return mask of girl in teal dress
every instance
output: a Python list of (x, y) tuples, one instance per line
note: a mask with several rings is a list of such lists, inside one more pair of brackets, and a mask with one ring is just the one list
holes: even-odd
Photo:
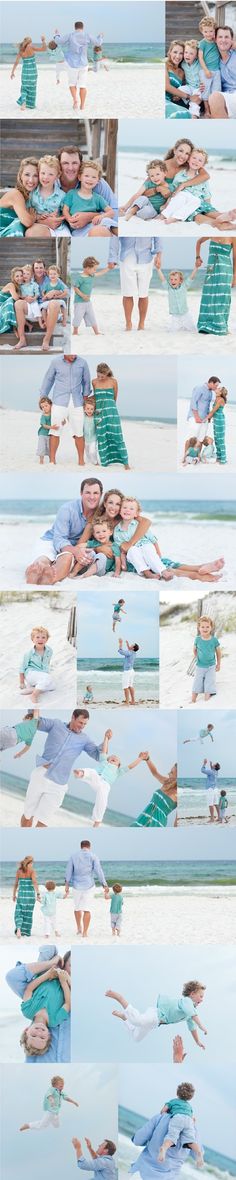
[(37, 69), (35, 53), (44, 53), (47, 49), (47, 44), (44, 35), (41, 36), (42, 46), (33, 45), (31, 38), (27, 37), (20, 43), (18, 53), (12, 68), (11, 77), (13, 80), (18, 63), (22, 60), (21, 88), (21, 92), (17, 104), (23, 109), (34, 109), (36, 105), (37, 77)]
[(188, 100), (183, 90), (181, 90), (181, 86), (185, 84), (185, 79), (184, 70), (181, 64), (184, 54), (184, 44), (173, 40), (170, 45), (166, 62), (166, 111), (165, 109), (166, 118), (178, 119), (191, 118), (187, 105)]
[(218, 391), (212, 410), (208, 416), (208, 421), (213, 421), (213, 429), (216, 452), (216, 460), (218, 463), (225, 464), (227, 460), (225, 441), (225, 420), (224, 411), (227, 400), (228, 392), (225, 387), (221, 387)]
[(27, 202), (30, 198), (31, 194), (38, 185), (38, 163), (37, 159), (32, 157), (22, 159), (17, 176), (16, 186), (4, 193), (0, 200), (0, 238), (15, 236), (24, 236), (26, 229), (32, 226), (37, 218), (34, 209), (27, 208)]
[(228, 334), (228, 323), (231, 304), (231, 288), (236, 282), (236, 242), (234, 238), (208, 239), (204, 238), (198, 241), (196, 247), (196, 267), (202, 266), (201, 246), (206, 240), (210, 241), (207, 267), (203, 287), (197, 327), (199, 333), (222, 335)]
[(123, 465), (125, 469), (129, 469), (128, 456), (123, 437), (119, 415), (116, 404), (118, 389), (117, 382), (109, 366), (104, 363), (97, 365), (97, 376), (92, 382), (96, 404), (94, 419), (99, 456), (100, 462), (102, 466), (106, 466), (110, 464), (118, 463)]
[(147, 753), (143, 757), (152, 775), (162, 784), (161, 789), (156, 788), (148, 805), (134, 822), (131, 826), (139, 827), (146, 826), (166, 827), (167, 826), (176, 826), (177, 808), (177, 763), (172, 767), (167, 777), (160, 774)]
[(29, 937), (31, 934), (33, 914), (36, 898), (36, 892), (38, 900), (40, 900), (40, 896), (34, 864), (33, 858), (29, 856), (22, 861), (17, 869), (13, 892), (13, 902), (16, 902), (14, 915), (15, 933), (18, 938), (25, 936)]

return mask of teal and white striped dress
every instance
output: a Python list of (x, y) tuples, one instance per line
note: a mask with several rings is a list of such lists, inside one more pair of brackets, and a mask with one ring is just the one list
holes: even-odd
[[(131, 826), (133, 827), (152, 826), (160, 827), (173, 826), (174, 821), (177, 813), (175, 802), (161, 790), (157, 787), (148, 805)], [(169, 819), (172, 815), (172, 820)]]
[(0, 334), (10, 331), (17, 325), (13, 297), (8, 293), (0, 292)]
[(199, 333), (209, 334), (224, 335), (228, 334), (228, 323), (231, 304), (231, 292), (233, 268), (232, 257), (232, 243), (217, 242), (211, 239), (209, 247), (208, 263), (202, 293), (198, 322), (197, 326)]
[(14, 915), (15, 932), (20, 929), (22, 935), (30, 936), (32, 927), (33, 913), (36, 899), (35, 894), (35, 889), (32, 880), (29, 878), (19, 878), (17, 898)]
[(35, 54), (30, 57), (23, 59), (22, 63), (21, 84), (21, 91), (20, 96), (16, 103), (20, 106), (25, 105), (27, 108), (31, 109), (35, 108), (36, 104), (37, 76), (37, 68)]
[(220, 406), (219, 408), (213, 416), (213, 427), (214, 439), (216, 450), (216, 458), (221, 464), (225, 464), (227, 460), (225, 442), (225, 424), (224, 407)]
[(96, 404), (94, 419), (99, 456), (100, 462), (102, 466), (106, 466), (110, 464), (118, 463), (128, 467), (128, 456), (123, 437), (119, 414), (114, 397), (114, 387), (100, 389), (95, 386), (94, 393)]

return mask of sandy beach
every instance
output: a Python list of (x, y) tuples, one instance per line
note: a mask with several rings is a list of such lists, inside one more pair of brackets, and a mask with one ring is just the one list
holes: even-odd
[[(151, 65), (141, 64), (124, 64), (110, 62), (108, 73), (102, 67), (96, 75), (91, 69), (88, 74), (88, 93), (82, 118), (106, 118), (137, 117), (143, 119), (149, 116), (151, 109), (153, 118), (164, 118), (164, 62)], [(69, 91), (66, 71), (61, 72), (59, 85), (56, 84), (56, 68), (52, 61), (52, 65), (38, 65), (37, 107), (23, 111), (17, 104), (20, 91), (21, 67), (17, 69), (14, 79), (10, 80), (11, 66), (2, 64), (0, 71), (0, 116), (4, 118), (33, 120), (43, 118), (78, 119), (79, 111), (73, 111), (71, 95)]]
[[(232, 942), (236, 887), (218, 886), (197, 887), (191, 890), (187, 887), (161, 888), (157, 890), (147, 887), (143, 889), (133, 886), (124, 889), (124, 900), (122, 930), (119, 942), (123, 945), (140, 943), (169, 945), (215, 943), (225, 944)], [(96, 890), (88, 941), (90, 945), (110, 944), (117, 940), (112, 938), (110, 923), (109, 902), (105, 902), (100, 889)], [(86, 942), (76, 935), (76, 930), (73, 909), (73, 900), (71, 896), (65, 901), (59, 899), (57, 905), (57, 927), (60, 933), (60, 938), (56, 940), (57, 944), (68, 941), (74, 945), (84, 946)], [(15, 937), (13, 923), (14, 905), (10, 899), (3, 895), (1, 901), (2, 917), (1, 940), (7, 945), (16, 947), (19, 953), (19, 944)], [(20, 958), (29, 957), (29, 948), (32, 943), (44, 941), (43, 932), (43, 921), (39, 903), (35, 905), (33, 925), (33, 932), (30, 938), (20, 940)]]
[[(176, 425), (155, 421), (134, 421), (125, 419), (122, 423), (122, 428), (128, 452), (130, 467), (139, 471), (150, 472), (176, 471)], [(39, 466), (39, 460), (36, 454), (39, 422), (39, 414), (34, 412), (7, 409), (0, 411), (0, 462), (2, 471), (35, 471)], [(77, 454), (70, 429), (67, 425), (64, 430), (57, 456), (57, 465), (64, 469), (70, 471), (77, 466)], [(120, 465), (111, 464), (109, 469), (115, 473), (122, 470)], [(46, 458), (42, 470), (42, 480), (44, 470), (48, 470), (49, 463)]]
[[(150, 228), (152, 233), (161, 233), (162, 237), (175, 238), (177, 233), (178, 237), (196, 238), (209, 235), (209, 222), (202, 222), (200, 226), (195, 222), (180, 221), (167, 225), (164, 219), (157, 217), (147, 221), (134, 215), (128, 222), (124, 216), (119, 216), (119, 235), (150, 237)], [(118, 180), (119, 206), (126, 204), (129, 199), (142, 185), (146, 177), (146, 164), (150, 158), (150, 153), (144, 156), (143, 152), (137, 153), (122, 152), (121, 148), (118, 157)], [(232, 193), (235, 189), (236, 177), (235, 169), (226, 167), (222, 153), (222, 159), (218, 161), (214, 157), (214, 151), (209, 153), (207, 168), (210, 177), (209, 184), (212, 202), (212, 206), (220, 212), (232, 209)], [(224, 236), (224, 230), (220, 231), (214, 228), (214, 222), (210, 226), (211, 237), (218, 236)], [(236, 221), (232, 229), (232, 233), (236, 233)], [(222, 143), (223, 137), (222, 131), (219, 147)], [(163, 158), (165, 153), (161, 152), (159, 158)], [(173, 132), (173, 142), (175, 142), (175, 136)], [(152, 154), (156, 156), (156, 150)], [(192, 138), (194, 142), (194, 132)]]
[[(193, 686), (193, 677), (187, 673), (193, 656), (193, 648), (196, 631), (196, 624), (192, 621), (181, 621), (179, 616), (173, 616), (166, 626), (160, 626), (160, 704), (162, 708), (189, 708), (193, 711), (200, 707), (204, 711), (209, 712), (209, 702), (205, 701), (203, 696), (199, 696), (196, 705), (191, 703), (191, 697)], [(236, 633), (221, 631), (217, 626), (217, 633), (219, 637), (222, 650), (222, 657), (221, 668), (216, 677), (217, 695), (211, 697), (211, 712), (220, 709), (233, 708), (235, 703), (236, 681)], [(210, 604), (206, 612), (210, 614)], [(223, 599), (222, 601), (222, 613), (224, 610)]]
[[(198, 815), (194, 817), (193, 816), (186, 818), (182, 818), (178, 820), (178, 826), (185, 827), (189, 827), (189, 825), (200, 826), (205, 825), (210, 822), (208, 815), (202, 816)], [(236, 812), (233, 816), (232, 813), (227, 820), (227, 826), (231, 827), (236, 827)]]
[[(191, 470), (195, 474), (198, 481), (202, 473), (215, 471), (217, 470), (221, 479), (221, 472), (230, 470), (236, 472), (236, 405), (227, 403), (225, 414), (226, 436), (227, 466), (213, 462), (201, 464), (191, 465)], [(177, 402), (177, 436), (178, 458), (178, 470), (183, 471), (184, 475), (189, 469), (189, 465), (183, 466), (182, 462), (184, 451), (184, 446), (187, 439), (195, 434), (195, 425), (194, 418), (187, 419), (190, 401), (190, 398), (186, 399), (179, 398)], [(213, 438), (213, 423), (206, 423), (206, 434)]]
[(71, 607), (76, 603), (76, 595), (71, 595), (61, 592), (58, 609), (53, 609), (48, 593), (32, 595), (33, 602), (21, 600), (1, 603), (2, 630), (0, 685), (0, 702), (2, 708), (21, 709), (22, 716), (31, 705), (31, 697), (22, 695), (19, 686), (19, 669), (24, 652), (29, 650), (33, 645), (30, 637), (32, 628), (36, 625), (46, 626), (50, 634), (48, 642), (54, 651), (51, 665), (52, 675), (55, 680), (55, 689), (40, 695), (40, 707), (54, 709), (63, 708), (65, 700), (69, 709), (76, 706), (76, 649), (66, 639)]
[[(17, 794), (17, 787), (15, 794), (2, 788), (1, 792), (0, 815), (1, 824), (3, 828), (12, 827), (19, 827), (23, 809), (23, 793)], [(77, 814), (64, 808), (59, 810), (54, 814), (53, 821), (53, 828), (79, 828), (86, 827), (88, 830), (88, 816)], [(103, 823), (100, 827), (109, 826)], [(91, 839), (93, 829), (91, 824)]]
[[(204, 353), (209, 357), (221, 356), (223, 352), (236, 354), (236, 289), (232, 290), (231, 310), (229, 320), (229, 332), (227, 336), (207, 335), (192, 331), (184, 331), (172, 332), (171, 327), (171, 318), (168, 314), (167, 297), (162, 291), (150, 290), (148, 312), (144, 331), (137, 331), (138, 311), (136, 305), (133, 316), (133, 330), (126, 333), (121, 293), (101, 290), (94, 291), (93, 302), (101, 336), (95, 336), (91, 329), (81, 326), (78, 337), (72, 333), (70, 350), (80, 356), (82, 350), (86, 349), (86, 355), (98, 354), (104, 356), (105, 350), (109, 355), (135, 354), (168, 355), (197, 354), (201, 357)], [(196, 326), (199, 312), (201, 293), (190, 291), (188, 295), (189, 310)]]

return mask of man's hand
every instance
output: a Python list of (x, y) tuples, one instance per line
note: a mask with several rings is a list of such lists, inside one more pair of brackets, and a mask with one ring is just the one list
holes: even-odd
[(143, 760), (148, 760), (150, 756), (148, 751), (143, 751), (139, 753), (138, 757), (142, 759)]
[(78, 1159), (82, 1153), (81, 1143), (77, 1138), (73, 1138), (72, 1140), (72, 1144), (77, 1154)]
[(176, 1035), (173, 1040), (173, 1063), (180, 1063), (184, 1060), (186, 1056), (186, 1052), (184, 1050), (183, 1041), (181, 1035)]
[(85, 1135), (85, 1141), (87, 1145), (88, 1148), (90, 1149), (92, 1145), (90, 1138), (89, 1140)]
[(113, 734), (111, 729), (107, 729), (105, 732), (105, 739), (106, 737), (108, 741), (112, 739)]

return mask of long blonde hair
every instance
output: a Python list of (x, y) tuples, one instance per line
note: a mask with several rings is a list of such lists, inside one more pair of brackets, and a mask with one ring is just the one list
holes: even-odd
[(172, 40), (169, 47), (167, 56), (166, 60), (166, 64), (167, 68), (169, 67), (174, 68), (170, 58), (170, 54), (173, 48), (178, 45), (182, 48), (183, 52), (183, 57), (184, 55), (184, 42), (178, 41), (178, 39), (173, 39), (175, 40)]
[(12, 268), (11, 273), (11, 279), (12, 281), (15, 285), (16, 291), (20, 293), (20, 285), (15, 280), (15, 275), (19, 270), (23, 270), (23, 268), (19, 266), (17, 267)]
[(29, 44), (32, 44), (32, 38), (29, 36), (28, 36), (23, 39), (23, 40), (18, 46), (18, 51), (19, 53), (23, 53)]
[(28, 157), (21, 160), (19, 169), (17, 175), (16, 186), (23, 196), (24, 196), (25, 200), (28, 198), (29, 194), (24, 186), (22, 182), (22, 173), (27, 166), (30, 165), (37, 168), (38, 173), (38, 160), (34, 157)]

